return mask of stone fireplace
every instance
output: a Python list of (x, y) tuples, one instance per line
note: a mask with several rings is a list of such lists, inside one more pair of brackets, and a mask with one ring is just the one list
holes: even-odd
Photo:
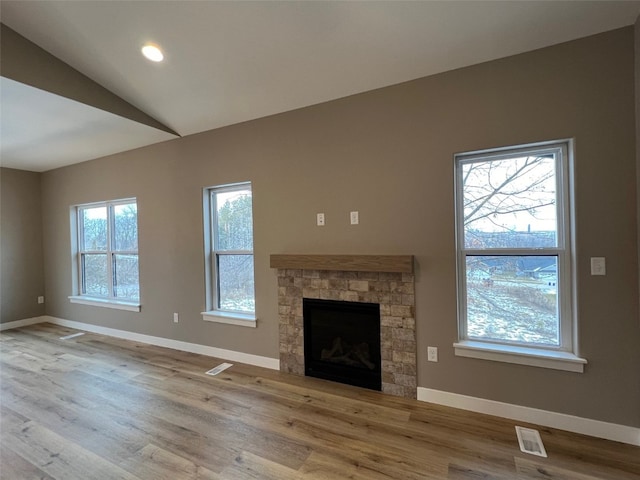
[(271, 267), (277, 269), (278, 279), (279, 335), (280, 371), (305, 376), (303, 298), (380, 304), (380, 342), (382, 391), (389, 394), (416, 399), (416, 343), (415, 320), (415, 291), (412, 256), (334, 255), (271, 255)]

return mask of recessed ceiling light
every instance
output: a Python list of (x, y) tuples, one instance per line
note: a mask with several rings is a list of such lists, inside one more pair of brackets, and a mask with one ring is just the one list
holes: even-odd
[(165, 58), (160, 48), (155, 45), (151, 44), (147, 44), (142, 47), (142, 54), (148, 59), (154, 62), (160, 62)]

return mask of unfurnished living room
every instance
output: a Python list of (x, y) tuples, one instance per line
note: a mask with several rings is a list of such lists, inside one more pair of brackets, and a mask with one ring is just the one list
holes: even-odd
[(356, 479), (640, 480), (640, 1), (114, 1), (0, 1), (0, 479), (5, 480)]

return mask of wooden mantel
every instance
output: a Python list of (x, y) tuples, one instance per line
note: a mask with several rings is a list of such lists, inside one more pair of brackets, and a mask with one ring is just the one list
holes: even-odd
[(413, 273), (413, 255), (312, 255), (290, 254), (272, 254), (270, 257), (270, 267), (278, 269), (328, 270), (337, 271), (386, 272), (409, 273)]

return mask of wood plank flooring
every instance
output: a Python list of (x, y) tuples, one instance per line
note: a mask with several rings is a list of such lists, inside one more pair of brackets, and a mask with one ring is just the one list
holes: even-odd
[(283, 480), (334, 479), (375, 480), (381, 479), (612, 480), (640, 480), (640, 448), (532, 425), (540, 431), (550, 458), (541, 458), (519, 452), (513, 421), (429, 404), (311, 378), (300, 377), (238, 363), (215, 377), (203, 373), (223, 360), (88, 333), (69, 340), (59, 338), (77, 331), (45, 323), (0, 333), (0, 479), (102, 480), (263, 479)]

